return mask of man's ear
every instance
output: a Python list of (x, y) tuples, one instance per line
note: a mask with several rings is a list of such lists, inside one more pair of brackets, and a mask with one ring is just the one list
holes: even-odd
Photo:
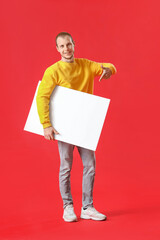
[(56, 46), (57, 51), (59, 52), (58, 46)]

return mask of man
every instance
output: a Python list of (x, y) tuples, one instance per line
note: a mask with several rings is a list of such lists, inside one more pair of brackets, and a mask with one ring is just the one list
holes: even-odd
[[(88, 93), (93, 94), (93, 90), (94, 78), (96, 76), (101, 75), (99, 82), (102, 78), (107, 79), (111, 77), (111, 75), (116, 73), (116, 69), (113, 64), (109, 63), (105, 63), (101, 64), (86, 59), (74, 58), (74, 49), (75, 45), (74, 41), (72, 37), (68, 32), (62, 32), (57, 35), (56, 40), (56, 47), (61, 56), (61, 60), (47, 68), (45, 72), (42, 80), (38, 90), (37, 99), (37, 108), (41, 123), (44, 129), (44, 135), (45, 139), (50, 140), (54, 140), (54, 134), (59, 134), (56, 129), (52, 125), (49, 118), (49, 106), (50, 96), (52, 92), (56, 85), (57, 85)], [(101, 220), (105, 220), (106, 216), (100, 213), (94, 208), (93, 203), (93, 188), (95, 172), (95, 152), (81, 147), (76, 146), (78, 150), (82, 160), (83, 164), (83, 192), (82, 201), (81, 218), (86, 219)], [(58, 141), (58, 145), (60, 157), (60, 164), (59, 183), (61, 196), (62, 196), (64, 212), (63, 213), (63, 219), (68, 222), (77, 221), (77, 217), (74, 211), (73, 202), (70, 187), (70, 173), (72, 166), (74, 145)]]

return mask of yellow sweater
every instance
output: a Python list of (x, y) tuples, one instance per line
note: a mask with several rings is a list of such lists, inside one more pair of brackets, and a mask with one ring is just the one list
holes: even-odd
[(95, 62), (85, 59), (79, 58), (75, 58), (73, 63), (69, 63), (61, 61), (62, 60), (59, 61), (47, 68), (45, 72), (41, 82), (38, 89), (37, 97), (36, 97), (38, 113), (39, 115), (40, 121), (44, 128), (51, 126), (52, 126), (50, 121), (49, 114), (49, 106), (50, 96), (52, 92), (56, 85), (62, 86), (65, 87), (84, 92), (88, 93), (93, 94), (94, 77), (102, 74), (103, 70), (102, 71), (101, 65), (102, 65), (111, 69), (113, 75), (114, 74), (116, 73), (116, 69), (113, 64), (109, 63), (99, 63)]

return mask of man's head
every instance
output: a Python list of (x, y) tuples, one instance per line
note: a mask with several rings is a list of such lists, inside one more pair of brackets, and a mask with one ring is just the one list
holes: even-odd
[(69, 33), (65, 32), (63, 32), (59, 33), (56, 37), (56, 46), (57, 50), (61, 55), (63, 61), (67, 61), (67, 62), (71, 60), (71, 62), (74, 58), (74, 46), (75, 44), (72, 37)]
[(67, 36), (69, 36), (70, 37), (73, 44), (75, 45), (75, 43), (71, 35), (72, 34), (70, 34), (67, 32), (60, 32), (56, 37), (55, 42), (56, 40), (56, 46), (59, 46), (57, 44), (57, 40), (59, 37), (63, 38)]

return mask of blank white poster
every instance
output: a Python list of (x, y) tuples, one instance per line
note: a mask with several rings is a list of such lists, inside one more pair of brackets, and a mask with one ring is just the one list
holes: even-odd
[[(54, 135), (55, 139), (68, 143), (95, 151), (97, 146), (102, 129), (108, 108), (109, 107), (110, 99), (105, 98), (85, 93), (71, 89), (59, 86), (56, 86), (52, 93), (50, 100), (50, 118), (52, 125), (59, 133), (59, 135)], [(40, 122), (37, 110), (36, 101), (36, 97), (40, 81), (39, 81), (34, 97), (29, 113), (24, 129), (26, 131), (41, 135), (44, 135), (42, 126)]]

